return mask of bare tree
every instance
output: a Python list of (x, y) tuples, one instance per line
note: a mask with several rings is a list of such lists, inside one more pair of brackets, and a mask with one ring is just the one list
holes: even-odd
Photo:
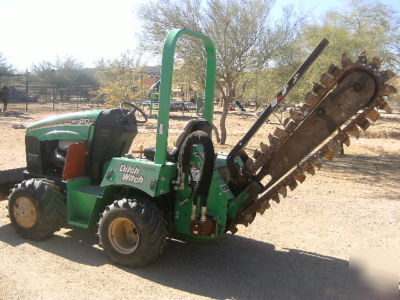
[(13, 66), (7, 62), (6, 58), (0, 53), (0, 75), (4, 75), (11, 74), (15, 72), (15, 70)]
[[(238, 83), (239, 75), (247, 70), (266, 67), (272, 63), (276, 55), (292, 42), (300, 19), (295, 17), (291, 8), (285, 9), (280, 20), (272, 20), (270, 16), (275, 0), (210, 0), (206, 2), (199, 0), (161, 0), (157, 2), (150, 2), (139, 9), (138, 13), (144, 24), (142, 40), (146, 49), (158, 54), (161, 50), (160, 45), (168, 31), (174, 28), (186, 28), (200, 32), (209, 36), (215, 41), (217, 48), (217, 81), (216, 85), (223, 102), (223, 112), (220, 120), (221, 144), (226, 142), (226, 128), (225, 124), (228, 112), (229, 104), (235, 99), (235, 89)], [(193, 41), (178, 44), (177, 52), (186, 64), (197, 70), (204, 62), (204, 55), (198, 43)]]
[(78, 62), (75, 58), (68, 56), (64, 58), (58, 58), (53, 62), (49, 61), (42, 61), (36, 64), (32, 64), (33, 79), (43, 84), (48, 84), (60, 86), (69, 86), (83, 84), (96, 84), (97, 82), (94, 74), (87, 69), (85, 69), (82, 63)]

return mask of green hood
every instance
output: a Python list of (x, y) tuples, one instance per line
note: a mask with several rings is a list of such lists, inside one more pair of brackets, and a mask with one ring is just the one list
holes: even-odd
[(26, 132), (26, 136), (34, 136), (42, 140), (65, 139), (84, 140), (88, 140), (91, 126), (95, 123), (102, 110), (93, 110), (89, 111), (85, 111), (65, 114), (49, 117), (34, 123), (28, 126)]

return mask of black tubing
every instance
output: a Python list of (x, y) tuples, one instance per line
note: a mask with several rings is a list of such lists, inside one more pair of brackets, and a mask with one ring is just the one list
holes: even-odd
[(203, 145), (204, 149), (204, 159), (203, 168), (197, 191), (196, 191), (201, 200), (201, 205), (206, 208), (207, 204), (207, 199), (213, 173), (214, 167), (215, 153), (211, 137), (205, 132), (200, 130), (198, 130), (189, 134), (185, 139), (180, 150), (178, 159), (178, 163), (183, 171), (184, 170), (188, 169), (190, 160), (191, 152), (193, 145), (198, 144)]

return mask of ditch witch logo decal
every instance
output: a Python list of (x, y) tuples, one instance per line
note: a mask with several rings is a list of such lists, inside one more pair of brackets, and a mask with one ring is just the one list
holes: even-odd
[(145, 179), (146, 178), (141, 175), (140, 174), (140, 168), (136, 167), (133, 167), (128, 165), (122, 164), (121, 166), (120, 164), (119, 172), (123, 174), (122, 177), (122, 181), (130, 182), (132, 183), (139, 184), (143, 184), (143, 183)]

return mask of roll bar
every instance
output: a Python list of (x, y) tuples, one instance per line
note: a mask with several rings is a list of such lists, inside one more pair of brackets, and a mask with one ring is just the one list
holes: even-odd
[(174, 57), (177, 40), (183, 35), (187, 35), (202, 40), (206, 53), (206, 70), (205, 93), (205, 100), (203, 112), (203, 118), (212, 124), (213, 114), (213, 108), (216, 74), (216, 52), (214, 43), (212, 39), (200, 33), (186, 29), (175, 29), (168, 34), (164, 44), (162, 57), (161, 78), (159, 94), (159, 109), (157, 121), (158, 121), (157, 127), (156, 144), (155, 158), (154, 162), (158, 164), (163, 164), (166, 162), (169, 124), (170, 104), (172, 81)]

